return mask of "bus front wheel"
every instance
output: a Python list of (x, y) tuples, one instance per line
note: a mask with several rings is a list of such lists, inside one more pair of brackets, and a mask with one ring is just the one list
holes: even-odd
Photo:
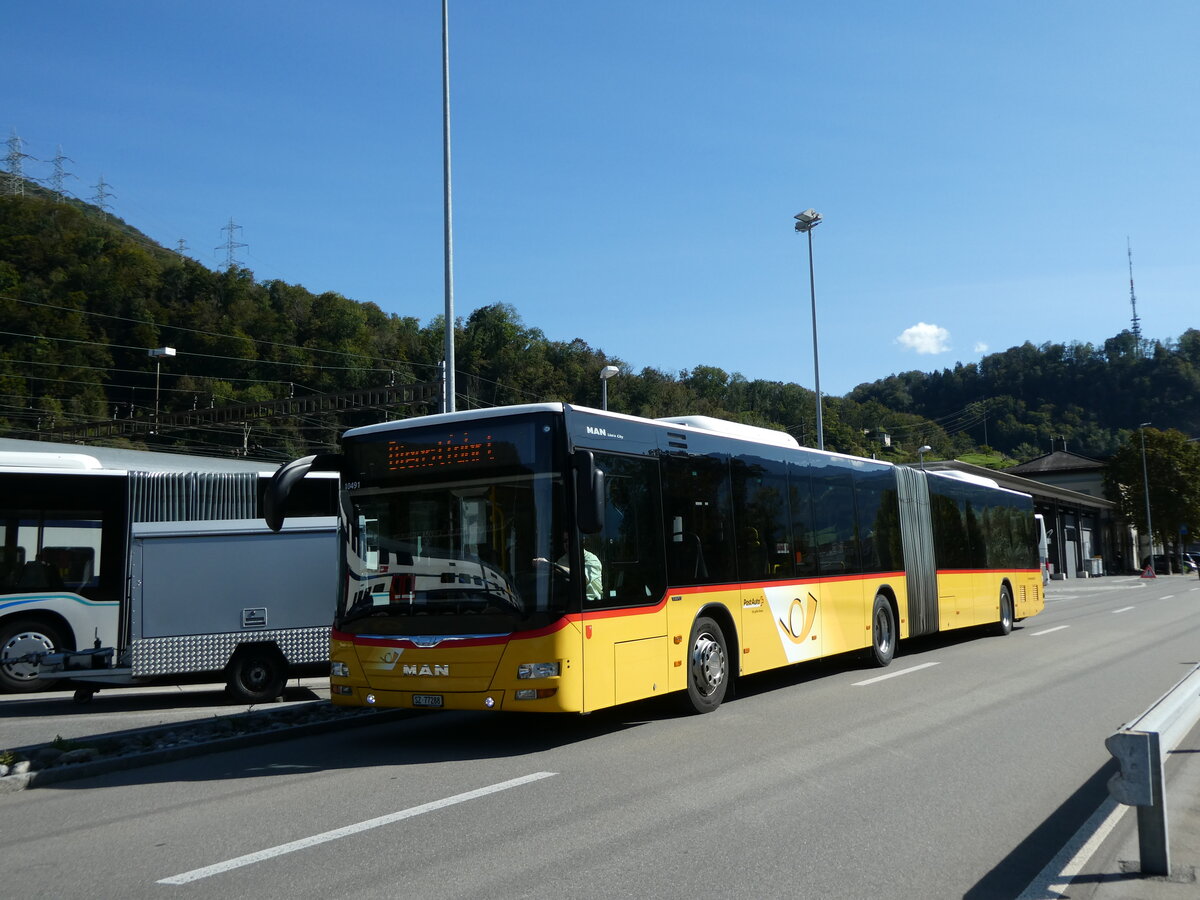
[(875, 665), (882, 667), (889, 665), (895, 654), (897, 637), (896, 620), (891, 604), (885, 595), (879, 594), (875, 596), (872, 618), (872, 659)]
[(708, 617), (699, 617), (693, 624), (689, 646), (687, 698), (690, 710), (697, 713), (710, 713), (719, 706), (727, 694), (731, 675), (726, 640), (718, 623)]

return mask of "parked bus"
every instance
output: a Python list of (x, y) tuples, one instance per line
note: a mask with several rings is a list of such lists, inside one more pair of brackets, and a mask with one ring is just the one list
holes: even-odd
[(861, 650), (878, 666), (889, 664), (901, 639), (978, 625), (1001, 635), (1044, 608), (1031, 497), (977, 477), (924, 470), (800, 447), (784, 433), (699, 417), (654, 421), (555, 402), (437, 415), (359, 428), (344, 433), (340, 454), (306, 457), (279, 470), (265, 499), (268, 525), (279, 528), (287, 513), (289, 487), (310, 470), (340, 471), (346, 547), (331, 646), (332, 698), (335, 705), (586, 712), (674, 691), (698, 713), (718, 708), (736, 677), (831, 655)]
[(261, 497), (275, 468), (268, 464), (100, 448), (69, 452), (28, 449), (32, 442), (2, 441), (0, 448), (0, 691), (31, 692), (54, 686), (60, 677), (82, 684), (76, 699), (88, 699), (99, 684), (134, 684), (163, 677), (212, 671), (225, 675), (232, 693), (253, 703), (280, 693), (290, 666), (325, 662), (336, 580), (323, 571), (335, 566), (339, 549), (336, 476), (308, 479), (300, 489), (298, 515), (281, 536), (262, 525)]

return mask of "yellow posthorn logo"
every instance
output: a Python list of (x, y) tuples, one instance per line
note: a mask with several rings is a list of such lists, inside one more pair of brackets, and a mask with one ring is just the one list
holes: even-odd
[(810, 592), (806, 599), (794, 598), (789, 606), (786, 623), (782, 618), (777, 621), (783, 632), (792, 642), (799, 644), (806, 640), (812, 628), (816, 616), (817, 600)]

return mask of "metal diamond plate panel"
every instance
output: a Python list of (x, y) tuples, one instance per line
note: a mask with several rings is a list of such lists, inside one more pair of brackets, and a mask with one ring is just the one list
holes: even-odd
[(137, 676), (156, 676), (221, 670), (225, 668), (240, 643), (273, 643), (277, 645), (287, 661), (293, 665), (328, 661), (331, 630), (327, 627), (314, 627), (270, 631), (240, 632), (144, 639), (135, 641), (132, 647), (132, 675)]

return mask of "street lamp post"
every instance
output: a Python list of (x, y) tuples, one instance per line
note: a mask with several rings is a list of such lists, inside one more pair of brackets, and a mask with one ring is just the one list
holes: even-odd
[(924, 445), (918, 448), (919, 461), (921, 469), (924, 470), (924, 454), (932, 450), (931, 446), (927, 445)]
[(811, 208), (793, 217), (796, 219), (795, 231), (807, 234), (808, 240), (812, 318), (814, 362), (814, 385), (816, 396), (816, 428), (818, 449), (824, 450), (822, 406), (822, 399), (819, 376), (818, 337), (815, 292), (815, 281), (813, 257), (812, 231), (822, 220), (821, 215)]
[(1151, 520), (1150, 496), (1146, 455), (1145, 434), (1145, 428), (1152, 423), (1146, 422), (1139, 425), (1141, 433), (1141, 449), (1146, 512), (1150, 572), (1154, 573), (1154, 555), (1153, 536)]
[(617, 366), (607, 365), (601, 369), (599, 374), (602, 384), (602, 410), (608, 410), (608, 398), (607, 385), (610, 378), (619, 374), (619, 370)]
[(176, 354), (176, 349), (172, 347), (161, 347), (148, 350), (148, 355), (156, 360), (156, 380), (154, 414), (154, 428), (156, 433), (158, 431), (159, 419), (159, 408), (161, 361), (163, 357), (174, 357)]

